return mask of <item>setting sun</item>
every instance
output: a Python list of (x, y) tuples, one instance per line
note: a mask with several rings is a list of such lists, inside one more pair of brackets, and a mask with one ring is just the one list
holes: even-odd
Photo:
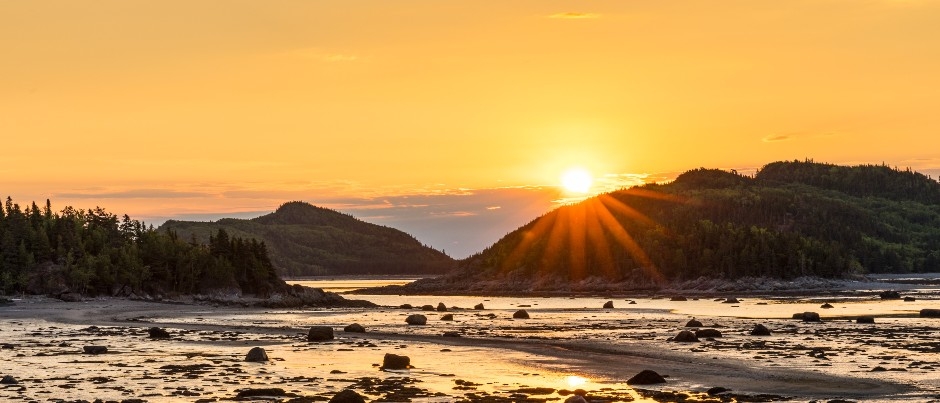
[(575, 193), (586, 193), (590, 190), (593, 180), (591, 173), (583, 168), (571, 168), (564, 172), (561, 177), (561, 183), (563, 188), (567, 191)]

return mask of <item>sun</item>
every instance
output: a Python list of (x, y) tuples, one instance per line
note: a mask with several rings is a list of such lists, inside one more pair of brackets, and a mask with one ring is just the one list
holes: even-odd
[(587, 193), (590, 189), (593, 183), (593, 178), (590, 172), (582, 168), (570, 168), (561, 175), (561, 182), (562, 186), (566, 191), (574, 193)]

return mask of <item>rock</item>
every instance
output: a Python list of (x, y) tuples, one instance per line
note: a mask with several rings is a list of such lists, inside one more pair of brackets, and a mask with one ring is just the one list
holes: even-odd
[(916, 301), (916, 298), (908, 296), (906, 298), (905, 296), (903, 300), (906, 302), (912, 302)]
[(707, 390), (706, 393), (711, 396), (730, 391), (731, 390), (723, 387), (714, 387)]
[(604, 309), (613, 309), (614, 307), (613, 301), (607, 301), (603, 306)]
[(702, 327), (703, 325), (702, 323), (694, 318), (693, 318), (686, 323), (685, 327)]
[(513, 314), (513, 318), (516, 319), (529, 319), (530, 317), (526, 310), (518, 310)]
[(165, 330), (161, 328), (156, 327), (152, 327), (148, 329), (149, 337), (155, 339), (163, 339), (170, 338), (170, 334)]
[(84, 353), (89, 354), (100, 354), (107, 353), (108, 349), (104, 346), (84, 346), (83, 349)]
[(715, 329), (700, 329), (695, 332), (695, 336), (701, 338), (707, 338), (722, 337), (721, 332)]
[(628, 304), (637, 304), (636, 301), (631, 300)]
[(565, 400), (564, 403), (588, 403), (588, 402), (583, 396), (577, 395), (572, 395)]
[(670, 299), (672, 301), (687, 301), (687, 298), (682, 296), (675, 296)]
[(448, 331), (443, 333), (443, 337), (462, 337), (460, 333), (456, 331)]
[(802, 315), (801, 319), (805, 322), (820, 322), (820, 317), (818, 313), (814, 312), (804, 312)]
[(723, 301), (723, 303), (739, 303), (739, 301), (737, 298), (733, 297), (730, 297)]
[(654, 371), (650, 370), (644, 370), (639, 373), (628, 380), (627, 383), (629, 385), (648, 385), (662, 383), (666, 383), (666, 379)]
[(447, 310), (447, 308), (442, 302), (438, 304), (436, 310), (439, 312), (446, 312)]
[(420, 308), (424, 311), (435, 311), (435, 307), (429, 304), (428, 305), (424, 305)]
[(474, 306), (475, 311), (476, 310), (482, 310), (484, 309), (484, 305), (481, 303), (480, 303)]
[(330, 399), (328, 403), (365, 403), (365, 399), (361, 395), (354, 391), (350, 389), (346, 389), (336, 394)]
[(5, 375), (1, 380), (0, 378), (0, 384), (4, 384), (9, 385), (18, 384), (18, 382), (16, 379), (9, 375)]
[(418, 314), (414, 314), (409, 316), (406, 318), (406, 323), (409, 325), (426, 325), (427, 321), (427, 317), (423, 315)]
[(856, 323), (865, 324), (874, 324), (875, 320), (874, 316), (860, 316), (856, 319)]
[(330, 340), (334, 339), (334, 335), (333, 328), (328, 326), (313, 326), (308, 330), (307, 340), (312, 342), (319, 341), (323, 341)]
[(400, 309), (413, 309), (413, 306), (411, 304), (407, 304), (407, 303), (399, 306)]
[(887, 290), (882, 292), (878, 295), (883, 299), (900, 299), (901, 297), (898, 291), (891, 290)]
[(386, 353), (383, 359), (383, 363), (380, 369), (389, 369), (396, 370), (407, 369), (411, 367), (410, 362), (410, 358), (407, 356), (402, 356), (390, 353)]
[(287, 396), (287, 393), (283, 389), (279, 388), (260, 388), (256, 389), (248, 389), (238, 392), (237, 398), (257, 397), (264, 396)]
[(439, 319), (442, 321), (453, 321), (454, 319), (453, 314), (445, 314)]
[(940, 309), (922, 309), (920, 312), (920, 317), (940, 317)]
[(832, 305), (828, 303), (824, 303), (824, 304), (819, 307), (825, 309), (830, 309), (834, 307)]
[(801, 320), (803, 320), (804, 314), (805, 313), (795, 313), (792, 315), (792, 319)]
[(753, 336), (767, 336), (771, 335), (771, 332), (768, 328), (762, 324), (756, 324), (752, 331), (749, 333)]
[(357, 323), (353, 323), (344, 327), (344, 332), (357, 333), (363, 333), (367, 330), (361, 325)]
[(684, 330), (679, 332), (676, 336), (671, 339), (671, 341), (678, 342), (699, 342), (698, 338), (697, 338), (695, 333), (687, 330)]
[(247, 354), (245, 360), (247, 362), (265, 362), (269, 360), (265, 350), (260, 347), (253, 347)]
[(888, 370), (884, 367), (880, 366), (876, 366), (869, 371), (874, 372), (883, 372)]

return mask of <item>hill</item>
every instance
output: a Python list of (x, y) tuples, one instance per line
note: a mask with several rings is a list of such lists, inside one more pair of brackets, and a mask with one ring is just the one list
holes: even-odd
[(508, 292), (512, 291), (630, 289), (657, 288), (666, 284), (697, 279), (739, 279), (745, 277), (792, 279), (804, 276), (843, 278), (868, 273), (940, 272), (940, 183), (920, 173), (870, 165), (848, 167), (804, 161), (770, 163), (752, 177), (715, 169), (697, 169), (685, 173), (669, 184), (651, 184), (609, 193), (557, 209), (512, 232), (482, 252), (460, 262), (458, 269), (446, 276), (421, 281), (386, 292), (419, 293), (440, 291)]
[(273, 213), (252, 219), (224, 219), (213, 222), (166, 221), (159, 229), (171, 229), (183, 239), (194, 239), (200, 243), (208, 243), (210, 234), (223, 229), (233, 236), (264, 241), (267, 246), (272, 262), (281, 275), (294, 276), (340, 274), (442, 274), (455, 267), (456, 262), (442, 252), (423, 245), (413, 237), (399, 230), (364, 222), (346, 214), (301, 202), (295, 201), (283, 204)]

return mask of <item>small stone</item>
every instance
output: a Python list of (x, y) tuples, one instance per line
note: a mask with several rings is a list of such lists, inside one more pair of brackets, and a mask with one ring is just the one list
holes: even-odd
[(824, 303), (824, 304), (820, 306), (821, 308), (826, 309), (830, 309), (834, 307), (832, 305), (828, 303)]
[(650, 370), (644, 370), (639, 373), (628, 380), (627, 383), (629, 385), (646, 385), (662, 383), (667, 383), (664, 377), (654, 371)]
[(687, 298), (682, 296), (675, 296), (670, 299), (672, 301), (687, 301)]
[(413, 306), (411, 304), (407, 304), (407, 303), (399, 306), (400, 309), (413, 309)]
[(269, 360), (265, 350), (260, 347), (254, 347), (248, 352), (246, 356), (245, 361), (250, 362), (264, 362)]

